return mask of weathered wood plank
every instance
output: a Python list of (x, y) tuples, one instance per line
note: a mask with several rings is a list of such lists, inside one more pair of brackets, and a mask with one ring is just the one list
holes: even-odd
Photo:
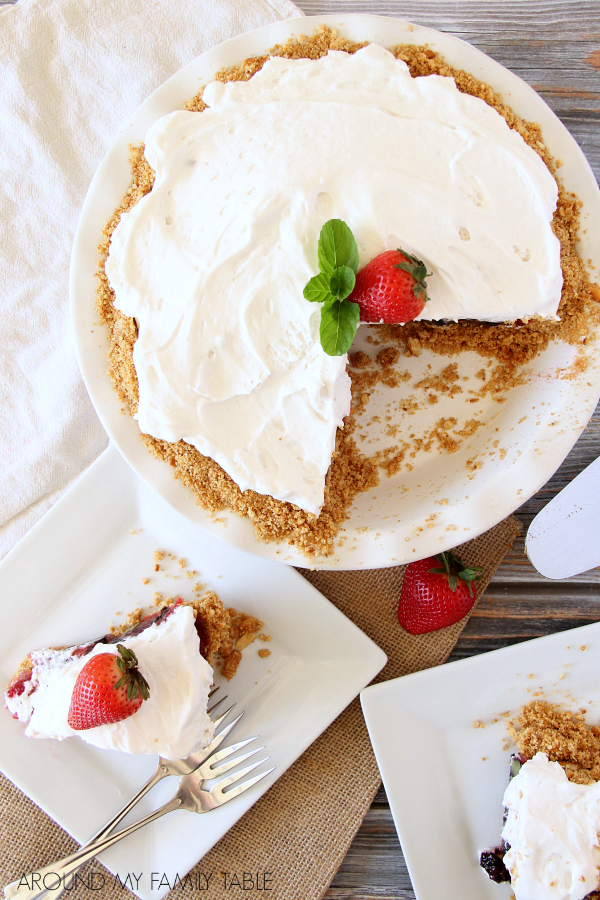
[(576, 576), (566, 582), (550, 582), (535, 571), (525, 556), (524, 545), (526, 530), (534, 516), (564, 487), (593, 461), (600, 453), (600, 404), (573, 449), (566, 459), (546, 485), (517, 511), (516, 515), (523, 525), (523, 532), (495, 574), (493, 582), (518, 582), (537, 583), (542, 591), (547, 587), (549, 592), (554, 591), (557, 584), (566, 586), (576, 583), (590, 583), (598, 585), (600, 600), (600, 570), (596, 570)]
[(364, 821), (341, 868), (336, 875), (326, 895), (327, 900), (398, 900), (413, 900), (414, 894), (383, 786), (378, 793)]

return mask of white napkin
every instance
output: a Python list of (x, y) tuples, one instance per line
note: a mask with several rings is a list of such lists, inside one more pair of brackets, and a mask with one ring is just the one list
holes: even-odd
[(71, 247), (80, 209), (91, 178), (121, 125), (156, 87), (196, 56), (217, 43), (270, 22), (303, 14), (290, 0), (20, 0), (0, 11), (0, 222), (2, 227), (0, 245), (0, 466), (0, 557), (4, 555), (105, 447), (108, 441), (90, 402), (78, 370), (69, 320), (68, 275)]

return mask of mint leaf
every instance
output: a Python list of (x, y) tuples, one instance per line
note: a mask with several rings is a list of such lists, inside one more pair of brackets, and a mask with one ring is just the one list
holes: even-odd
[(330, 289), (330, 277), (320, 272), (319, 274), (310, 279), (304, 288), (303, 295), (305, 299), (311, 302), (324, 302), (333, 299)]
[(340, 219), (331, 219), (322, 226), (318, 244), (318, 257), (320, 273), (309, 280), (304, 289), (303, 295), (307, 301), (324, 303), (321, 309), (320, 336), (322, 348), (329, 356), (340, 356), (346, 353), (353, 341), (360, 318), (360, 306), (346, 299), (353, 291), (355, 284), (355, 277), (358, 267), (358, 249), (350, 228)]
[(318, 246), (318, 255), (319, 267), (323, 273), (330, 275), (339, 267), (349, 267), (356, 274), (358, 267), (358, 251), (355, 239), (349, 227), (340, 219), (331, 219), (324, 224), (321, 231)]
[(337, 299), (342, 300), (346, 298), (353, 290), (355, 283), (355, 274), (353, 270), (347, 266), (341, 266), (333, 271), (329, 279), (329, 289), (331, 294)]
[(353, 341), (360, 318), (360, 307), (356, 304), (344, 299), (326, 303), (321, 310), (320, 337), (322, 348), (329, 356), (341, 356), (347, 352)]

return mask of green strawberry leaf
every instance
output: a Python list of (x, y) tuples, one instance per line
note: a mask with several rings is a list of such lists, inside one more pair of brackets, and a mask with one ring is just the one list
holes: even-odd
[(135, 699), (139, 693), (143, 700), (147, 700), (149, 696), (149, 685), (137, 668), (138, 662), (137, 658), (134, 652), (125, 647), (121, 644), (117, 644), (117, 648), (119, 655), (116, 660), (119, 668), (124, 674), (113, 686), (114, 691), (127, 684), (127, 696), (128, 700)]
[(437, 561), (442, 562), (444, 567), (439, 567), (427, 570), (430, 573), (447, 576), (450, 589), (455, 592), (459, 581), (463, 581), (471, 598), (475, 597), (472, 582), (481, 578), (483, 571), (483, 567), (479, 566), (465, 566), (463, 562), (450, 551), (435, 555)]
[(305, 299), (311, 302), (326, 302), (334, 299), (330, 289), (330, 280), (329, 276), (323, 273), (322, 272), (310, 279), (304, 288), (303, 295)]
[(404, 271), (414, 278), (413, 293), (415, 297), (419, 297), (420, 293), (425, 293), (425, 301), (429, 300), (425, 278), (433, 275), (427, 269), (424, 263), (416, 257), (399, 248), (396, 249), (405, 257), (406, 261), (398, 263), (395, 267)]
[(331, 294), (338, 300), (342, 300), (349, 296), (353, 289), (355, 284), (355, 271), (345, 265), (335, 269), (331, 275), (329, 281), (329, 289)]
[(148, 700), (149, 696), (149, 686), (147, 682), (141, 674), (140, 674), (138, 682), (138, 688), (142, 696), (143, 700)]
[(331, 219), (324, 224), (321, 230), (318, 246), (318, 255), (319, 267), (323, 273), (330, 275), (339, 267), (350, 267), (355, 274), (358, 269), (358, 251), (355, 239), (348, 225), (339, 219)]
[(463, 569), (458, 574), (459, 578), (466, 582), (471, 582), (480, 578), (481, 578), (483, 571), (483, 567), (479, 566), (475, 566), (471, 567), (467, 567)]
[(340, 356), (346, 353), (352, 343), (358, 325), (360, 314), (359, 305), (344, 299), (342, 300), (334, 300), (324, 305), (321, 311), (320, 336), (321, 344), (325, 352), (331, 356)]

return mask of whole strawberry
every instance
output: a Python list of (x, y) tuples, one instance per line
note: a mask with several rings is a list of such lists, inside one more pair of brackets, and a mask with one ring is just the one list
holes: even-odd
[(84, 730), (104, 724), (117, 722), (129, 717), (135, 713), (149, 696), (149, 686), (137, 668), (138, 660), (134, 653), (122, 645), (117, 644), (118, 654), (110, 653), (102, 653), (92, 657), (80, 671), (73, 690), (68, 716), (68, 724), (75, 730)]
[(398, 609), (398, 619), (403, 628), (411, 634), (421, 634), (437, 630), (456, 623), (466, 615), (475, 603), (476, 597), (476, 589), (473, 583), (481, 577), (484, 568), (479, 566), (467, 567), (449, 551), (408, 565), (405, 572)]
[(360, 309), (360, 322), (371, 323), (402, 324), (415, 318), (423, 309), (428, 298), (425, 279), (429, 274), (423, 262), (405, 251), (398, 249), (384, 252), (375, 257), (357, 273), (354, 289), (347, 299), (359, 305)]

